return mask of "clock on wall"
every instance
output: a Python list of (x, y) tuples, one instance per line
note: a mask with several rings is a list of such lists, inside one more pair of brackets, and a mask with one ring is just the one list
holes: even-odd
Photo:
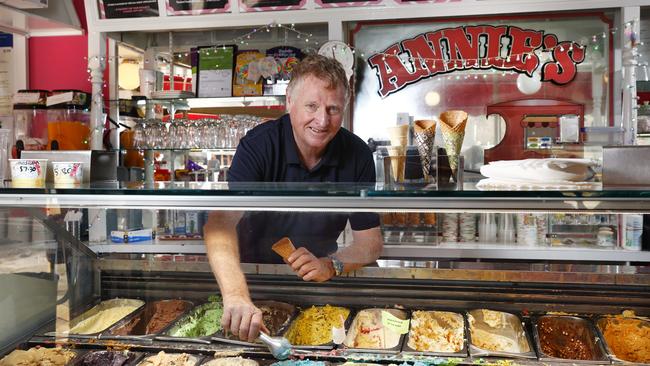
[(324, 56), (334, 58), (342, 64), (348, 78), (352, 75), (353, 71), (354, 61), (354, 53), (350, 46), (343, 42), (339, 41), (328, 41), (320, 47), (318, 53)]

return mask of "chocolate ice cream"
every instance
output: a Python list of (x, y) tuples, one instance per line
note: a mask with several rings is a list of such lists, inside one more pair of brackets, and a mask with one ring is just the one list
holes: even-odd
[(130, 335), (140, 335), (155, 334), (159, 332), (176, 319), (187, 310), (193, 306), (191, 302), (180, 300), (162, 300), (149, 303), (147, 303), (141, 312), (128, 322), (121, 326), (112, 330), (110, 334), (123, 336)]
[(283, 327), (287, 325), (293, 313), (292, 306), (288, 304), (269, 302), (256, 304), (263, 313), (263, 322), (269, 331), (271, 336), (278, 336)]
[(545, 316), (540, 318), (537, 324), (537, 330), (542, 351), (549, 356), (557, 358), (577, 360), (601, 360), (603, 356), (595, 343), (596, 336), (585, 320), (580, 318), (565, 316)]
[(109, 351), (99, 351), (97, 352), (92, 352), (84, 355), (77, 365), (78, 366), (123, 366), (129, 361), (129, 357), (128, 353), (123, 352)]

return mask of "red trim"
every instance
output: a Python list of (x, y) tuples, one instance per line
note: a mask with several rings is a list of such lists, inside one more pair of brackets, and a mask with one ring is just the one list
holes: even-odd
[[(564, 12), (560, 13), (554, 12), (549, 12), (529, 14), (493, 15), (481, 16), (459, 17), (427, 18), (399, 20), (383, 20), (359, 21), (354, 28), (349, 31), (349, 37), (350, 43), (354, 48), (354, 36), (363, 26), (370, 25), (405, 24), (426, 23), (458, 22), (465, 21), (502, 20), (517, 20), (547, 18), (551, 16), (554, 18), (574, 18), (586, 16), (592, 16), (599, 17), (608, 27), (609, 49), (609, 113), (610, 126), (614, 126), (614, 51), (613, 38), (611, 32), (613, 25), (613, 20), (607, 17), (603, 11), (596, 12)], [(350, 130), (353, 131), (354, 120), (353, 115), (355, 95), (354, 86), (353, 82), (352, 87), (349, 117), (350, 115)]]

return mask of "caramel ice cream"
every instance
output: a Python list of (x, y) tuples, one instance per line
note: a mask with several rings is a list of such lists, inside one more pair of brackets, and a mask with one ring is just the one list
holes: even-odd
[(61, 348), (51, 348), (35, 347), (28, 350), (15, 350), (1, 360), (0, 361), (0, 366), (41, 366), (45, 365), (50, 366), (63, 366), (68, 364), (75, 356), (75, 352)]
[(240, 357), (228, 357), (226, 358), (220, 358), (208, 361), (202, 364), (202, 366), (257, 366), (259, 365), (257, 361)]
[(650, 322), (635, 318), (618, 316), (603, 318), (598, 321), (598, 326), (602, 333), (608, 346), (613, 354), (619, 359), (632, 362), (650, 363)]
[(165, 353), (164, 351), (160, 351), (158, 354), (151, 356), (147, 357), (138, 364), (138, 366), (195, 366), (197, 359), (195, 356), (184, 353)]

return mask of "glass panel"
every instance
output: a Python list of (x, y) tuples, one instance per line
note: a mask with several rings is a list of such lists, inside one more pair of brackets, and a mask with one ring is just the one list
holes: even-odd
[[(387, 127), (395, 125), (398, 114), (406, 112), (416, 120), (437, 118), (445, 110), (463, 110), (469, 114), (461, 150), (468, 168), (483, 164), (483, 155), (471, 151), (487, 149), (504, 132), (486, 116), (486, 108), (502, 103), (525, 100), (531, 102), (522, 107), (521, 116), (532, 113), (555, 115), (580, 114), (584, 105), (584, 127), (607, 127), (615, 119), (611, 106), (612, 48), (616, 38), (611, 36), (612, 18), (605, 14), (592, 13), (582, 15), (560, 14), (539, 16), (533, 15), (503, 19), (483, 18), (478, 19), (418, 21), (405, 23), (381, 22), (352, 24), (357, 70), (354, 110), (354, 132), (365, 141), (371, 138), (376, 141), (389, 139)], [(495, 66), (489, 64), (499, 57), (506, 59), (515, 37), (503, 37), (497, 42), (488, 41), (485, 30), (485, 28), (504, 26), (543, 31), (545, 35), (554, 34), (559, 42), (568, 41), (584, 46), (584, 61), (578, 63), (575, 78), (563, 85), (547, 82), (537, 82), (541, 66), (537, 67), (532, 79), (522, 71), (514, 72), (512, 68)], [(451, 34), (457, 30), (468, 32), (471, 26), (483, 31), (477, 43), (478, 56), (462, 56), (473, 53), (465, 49), (451, 52)], [(511, 136), (523, 127), (519, 114), (515, 119), (512, 112), (501, 111)], [(504, 149), (515, 159), (521, 158), (516, 152), (521, 151), (524, 143), (517, 135), (516, 141), (508, 141)], [(540, 46), (536, 52), (540, 66), (550, 60), (550, 48)], [(551, 100), (571, 101), (572, 113), (567, 106), (541, 106)], [(499, 56), (489, 58), (486, 53), (497, 45)], [(439, 127), (435, 139), (436, 146), (444, 146)], [(422, 74), (415, 69), (418, 63), (428, 63)], [(429, 38), (418, 46), (413, 45), (418, 36)], [(550, 131), (548, 137), (560, 139), (559, 131)], [(460, 59), (453, 68), (450, 58)], [(468, 34), (467, 38), (471, 41), (477, 40)], [(496, 160), (486, 155), (486, 161)], [(399, 57), (391, 67), (390, 61)], [(560, 44), (556, 50), (565, 49)], [(561, 156), (564, 151), (554, 151)], [(568, 145), (560, 150), (572, 148)], [(394, 50), (397, 56), (390, 55)], [(425, 75), (419, 78), (413, 75)]]

